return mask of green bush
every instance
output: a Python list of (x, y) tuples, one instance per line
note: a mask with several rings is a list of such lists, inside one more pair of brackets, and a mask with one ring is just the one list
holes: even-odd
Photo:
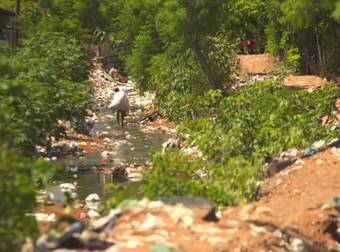
[(25, 41), (24, 45), (19, 50), (14, 59), (16, 71), (17, 70), (20, 77), (30, 79), (52, 85), (58, 80), (77, 82), (87, 81), (89, 73), (91, 68), (89, 56), (85, 49), (76, 38), (67, 35), (61, 32), (40, 32), (29, 39)]
[(287, 60), (290, 66), (294, 71), (294, 72), (298, 73), (300, 72), (301, 64), (302, 59), (301, 56), (300, 52), (298, 48), (293, 48), (289, 50), (288, 49), (287, 56)]
[(156, 56), (152, 59), (152, 64), (149, 70), (151, 73), (150, 85), (156, 90), (156, 104), (161, 110), (164, 115), (175, 121), (179, 121), (185, 118), (190, 118), (195, 111), (193, 101), (197, 99), (205, 93), (209, 88), (205, 79), (198, 65), (194, 62), (192, 53), (188, 50), (182, 55), (172, 55), (177, 53), (169, 52), (169, 51), (160, 55)]
[(25, 214), (32, 213), (36, 207), (35, 198), (35, 194), (36, 186), (34, 178), (38, 179), (35, 175), (39, 173), (40, 175), (53, 172), (50, 166), (41, 161), (36, 161), (26, 158), (19, 157), (16, 152), (8, 150), (9, 149), (2, 144), (0, 146), (0, 201), (0, 251), (19, 251), (20, 244), (26, 237), (37, 238), (38, 234), (39, 234), (36, 222), (34, 217), (30, 217)]
[[(254, 195), (255, 184), (258, 180), (261, 173), (261, 166), (246, 160), (241, 156), (230, 159), (227, 164), (223, 164), (215, 163), (198, 158), (199, 159), (192, 160), (182, 153), (178, 151), (168, 151), (165, 155), (161, 154), (156, 154), (153, 159), (154, 164), (152, 169), (144, 174), (146, 183), (145, 190), (145, 196), (155, 199), (184, 195), (189, 196), (199, 196), (208, 198), (218, 205), (232, 205), (252, 199)], [(207, 178), (202, 178), (196, 174), (199, 171), (207, 173)]]
[(130, 55), (127, 57), (126, 64), (127, 69), (132, 77), (137, 81), (138, 87), (141, 91), (146, 91), (149, 87), (149, 80), (150, 76), (147, 72), (147, 68), (149, 67), (151, 57), (158, 53), (158, 49), (157, 44), (151, 34), (153, 32), (149, 31), (144, 33), (143, 33), (136, 36), (134, 46), (132, 50)]
[[(212, 90), (200, 66), (196, 61), (192, 50), (185, 50), (183, 53), (181, 45), (174, 44), (163, 53), (153, 57), (150, 66), (147, 70), (150, 76), (150, 87), (156, 91), (156, 104), (161, 110), (164, 115), (177, 122), (190, 118), (196, 118), (203, 114), (214, 106), (215, 102), (210, 99), (216, 100), (216, 95), (212, 95), (220, 92), (220, 90)], [(223, 83), (226, 88), (230, 83), (236, 70), (232, 58), (234, 47), (222, 34), (208, 38), (206, 52), (209, 58), (209, 62), (214, 69), (218, 78), (219, 82)]]
[(89, 105), (90, 91), (90, 85), (86, 81), (90, 68), (89, 60), (85, 51), (76, 40), (61, 33), (43, 33), (31, 38), (14, 56), (10, 56), (6, 50), (0, 49), (0, 178), (0, 251), (18, 251), (21, 242), (27, 237), (37, 238), (38, 231), (35, 219), (25, 215), (34, 211), (36, 205), (35, 200), (36, 180), (42, 182), (41, 178), (49, 178), (55, 169), (41, 161), (36, 161), (26, 157), (32, 156), (36, 144), (47, 146), (51, 137), (60, 137), (61, 130), (56, 123), (60, 119), (76, 122), (82, 122), (86, 113), (86, 109)]
[[(34, 148), (36, 144), (47, 145), (51, 136), (58, 137), (62, 131), (57, 125), (58, 119), (68, 120), (76, 124), (83, 122), (90, 99), (90, 84), (85, 81), (88, 76), (90, 68), (90, 62), (86, 52), (79, 44), (76, 39), (71, 38), (62, 33), (43, 33), (28, 40), (15, 56), (3, 64), (3, 60), (0, 61), (0, 71), (3, 73), (0, 76), (0, 108), (2, 112), (0, 116), (0, 127), (1, 139), (13, 146), (23, 148), (29, 152)], [(6, 70), (1, 71), (2, 67)], [(0, 59), (4, 59), (3, 55)]]
[(337, 132), (333, 132), (327, 129), (322, 127), (321, 117), (326, 115), (331, 116), (331, 111), (335, 109), (336, 99), (340, 96), (338, 87), (331, 85), (311, 93), (307, 91), (303, 90), (298, 91), (289, 89), (278, 84), (266, 81), (242, 88), (239, 93), (223, 99), (220, 104), (216, 118), (205, 118), (189, 122), (183, 126), (182, 132), (190, 134), (191, 141), (194, 141), (204, 153), (208, 159), (223, 164), (228, 162), (229, 158), (242, 155), (248, 160), (263, 160), (269, 157), (277, 155), (283, 151), (292, 148), (302, 148), (307, 147), (315, 141), (322, 139), (328, 140), (337, 136)]

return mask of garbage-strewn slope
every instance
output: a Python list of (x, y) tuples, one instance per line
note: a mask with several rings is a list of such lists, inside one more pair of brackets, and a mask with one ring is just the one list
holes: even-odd
[[(166, 202), (156, 201), (151, 202), (147, 200), (126, 202), (106, 216), (93, 221), (85, 228), (74, 228), (80, 223), (74, 223), (66, 229), (73, 232), (64, 232), (61, 238), (52, 233), (39, 240), (40, 247), (52, 246), (57, 244), (61, 247), (70, 248), (78, 243), (78, 251), (87, 251), (97, 249), (105, 251), (208, 251), (327, 251), (338, 248), (336, 244), (339, 240), (340, 194), (340, 148), (333, 147), (304, 160), (299, 160), (293, 165), (263, 182), (261, 186), (259, 201), (243, 206), (229, 207), (216, 213), (218, 220), (214, 216), (210, 203), (201, 199), (191, 200), (187, 198), (181, 198)], [(50, 242), (46, 241), (49, 236)]]
[(118, 220), (117, 225), (110, 234), (117, 242), (116, 246), (121, 247), (125, 249), (114, 249), (109, 251), (157, 251), (150, 249), (156, 242), (171, 245), (177, 248), (182, 248), (186, 251), (219, 251), (223, 250), (240, 251), (324, 251), (336, 247), (336, 241), (339, 241), (339, 233), (340, 199), (335, 197), (340, 196), (340, 149), (333, 148), (318, 154), (302, 162), (301, 161), (264, 182), (261, 188), (261, 195), (259, 201), (245, 206), (230, 207), (222, 211), (220, 220), (216, 222), (203, 221), (199, 216), (191, 219), (189, 214), (183, 212), (177, 216), (178, 207), (169, 211), (169, 207), (165, 206), (144, 208), (138, 207), (124, 213)]

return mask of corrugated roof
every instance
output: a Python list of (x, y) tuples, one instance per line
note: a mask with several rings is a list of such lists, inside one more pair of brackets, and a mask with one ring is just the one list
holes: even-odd
[(0, 9), (0, 14), (8, 16), (15, 16), (15, 13), (11, 11), (1, 8)]

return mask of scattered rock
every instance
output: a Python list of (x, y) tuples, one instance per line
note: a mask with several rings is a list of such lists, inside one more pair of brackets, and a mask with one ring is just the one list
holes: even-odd
[(162, 227), (164, 224), (164, 223), (161, 219), (156, 217), (151, 214), (148, 213), (146, 218), (145, 222), (140, 225), (138, 229), (140, 232), (153, 230), (153, 229)]

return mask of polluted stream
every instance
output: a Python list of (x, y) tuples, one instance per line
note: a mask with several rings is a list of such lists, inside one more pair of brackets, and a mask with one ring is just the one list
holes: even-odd
[[(122, 180), (117, 179), (110, 170), (112, 168), (124, 168), (128, 169), (143, 166), (150, 160), (152, 151), (161, 149), (163, 143), (169, 139), (172, 135), (167, 132), (152, 131), (147, 133), (142, 131), (140, 127), (140, 116), (132, 117), (135, 111), (141, 109), (137, 107), (132, 107), (130, 113), (126, 118), (124, 127), (119, 126), (116, 121), (115, 112), (101, 105), (99, 114), (100, 119), (94, 125), (92, 131), (100, 134), (105, 133), (105, 138), (110, 140), (110, 147), (106, 150), (99, 150), (95, 152), (84, 153), (80, 156), (74, 155), (59, 159), (56, 162), (64, 167), (65, 171), (56, 182), (58, 187), (62, 183), (72, 183), (76, 188), (75, 192), (78, 199), (83, 200), (91, 193), (95, 193), (99, 195), (101, 199), (106, 200), (110, 195), (107, 188), (107, 184), (118, 183), (126, 183), (130, 179)], [(108, 153), (108, 156), (103, 159), (103, 152)], [(139, 172), (135, 175), (141, 175)]]

